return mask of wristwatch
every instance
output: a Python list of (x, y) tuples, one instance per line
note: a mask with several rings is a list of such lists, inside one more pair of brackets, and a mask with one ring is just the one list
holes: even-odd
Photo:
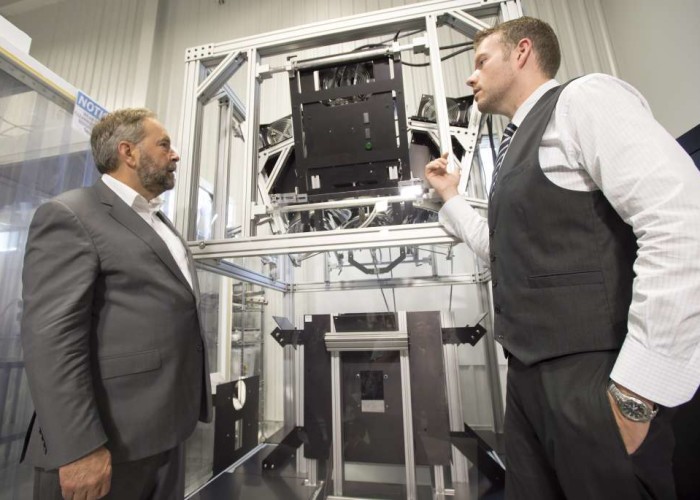
[(658, 406), (649, 404), (638, 398), (621, 392), (614, 382), (611, 380), (608, 386), (608, 391), (615, 401), (622, 415), (629, 420), (637, 422), (650, 422), (658, 412)]

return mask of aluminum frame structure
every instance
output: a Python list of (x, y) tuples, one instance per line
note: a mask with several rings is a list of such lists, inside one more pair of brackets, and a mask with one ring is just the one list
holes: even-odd
[[(341, 62), (375, 53), (398, 53), (405, 50), (423, 50), (430, 55), (432, 83), (437, 119), (434, 125), (409, 120), (409, 131), (424, 131), (442, 151), (451, 151), (453, 138), (464, 150), (460, 193), (466, 193), (470, 179), (477, 187), (467, 199), (475, 208), (486, 208), (485, 188), (481, 168), (473, 168), (482, 115), (473, 105), (467, 129), (449, 126), (442, 70), (440, 63), (437, 26), (447, 25), (468, 38), (488, 25), (478, 18), (487, 16), (507, 20), (522, 14), (520, 0), (436, 0), (428, 2), (352, 16), (225, 42), (194, 47), (187, 50), (182, 117), (179, 130), (181, 157), (176, 194), (174, 222), (187, 240), (199, 267), (237, 279), (248, 280), (257, 273), (227, 264), (226, 259), (255, 256), (369, 248), (444, 244), (450, 246), (459, 242), (440, 226), (433, 224), (417, 224), (407, 230), (398, 225), (372, 228), (358, 239), (352, 230), (282, 234), (260, 236), (256, 234), (256, 220), (270, 220), (274, 232), (281, 233), (284, 212), (374, 205), (381, 203), (409, 202), (428, 210), (438, 210), (431, 195), (408, 195), (345, 200), (322, 203), (276, 205), (270, 197), (270, 185), (281, 169), (284, 158), (290, 151), (290, 144), (282, 143), (268, 151), (258, 152), (259, 111), (262, 81), (274, 73), (289, 72), (312, 65)], [(232, 154), (232, 136), (244, 137), (243, 186), (243, 221), (239, 238), (227, 238), (225, 217), (218, 217), (210, 240), (194, 241), (197, 214), (199, 167), (202, 138), (204, 106), (215, 98), (220, 102), (219, 136), (213, 197), (215, 214), (227, 214), (229, 168)], [(312, 48), (417, 28), (427, 34), (404, 47), (394, 43), (391, 47), (292, 62), (273, 68), (261, 62), (262, 58)], [(479, 272), (463, 280), (437, 275), (414, 282), (404, 279), (383, 283), (394, 287), (422, 285), (431, 281), (438, 285), (471, 284), (489, 280), (488, 273)], [(246, 64), (247, 92), (242, 101), (226, 82)], [(287, 291), (312, 291), (321, 284), (311, 284), (294, 289), (293, 283), (275, 283), (272, 288)], [(281, 150), (281, 154), (270, 177), (262, 172), (266, 158)], [(232, 118), (244, 126), (233, 131)], [(257, 280), (264, 286), (269, 279), (260, 275)], [(339, 286), (344, 289), (352, 286), (346, 282)]]
[[(496, 17), (502, 21), (522, 16), (521, 0), (434, 0), (223, 42), (187, 49), (183, 103), (179, 133), (181, 158), (176, 189), (175, 225), (186, 239), (198, 266), (213, 272), (288, 293), (387, 287), (476, 284), (480, 310), (493, 311), (489, 272), (474, 258), (474, 273), (470, 275), (377, 279), (301, 284), (277, 281), (232, 263), (228, 260), (243, 257), (341, 251), (360, 249), (453, 245), (459, 242), (438, 223), (376, 227), (290, 234), (257, 235), (256, 220), (264, 218), (281, 228), (283, 212), (358, 206), (410, 201), (429, 210), (437, 207), (429, 196), (402, 196), (353, 199), (311, 204), (274, 204), (269, 194), (271, 185), (290, 150), (289, 140), (262, 152), (258, 151), (259, 117), (262, 81), (276, 73), (291, 72), (308, 64), (343, 62), (359, 56), (343, 54), (307, 61), (291, 61), (278, 68), (262, 63), (263, 58), (356, 40), (393, 34), (397, 31), (426, 30), (423, 38), (403, 46), (395, 42), (389, 47), (361, 53), (364, 58), (371, 52), (388, 54), (411, 50), (427, 51), (437, 120), (435, 124), (409, 121), (409, 128), (427, 133), (441, 151), (452, 151), (452, 140), (456, 139), (464, 151), (459, 192), (476, 208), (486, 209), (486, 189), (482, 169), (473, 167), (482, 121), (477, 106), (473, 106), (467, 129), (456, 130), (449, 123), (437, 27), (446, 25), (472, 40), (478, 30), (490, 27), (479, 18)], [(227, 214), (229, 166), (232, 153), (232, 136), (242, 136), (244, 143), (242, 182), (244, 195), (241, 237), (227, 239), (225, 220), (218, 220), (210, 240), (193, 240), (196, 229), (204, 107), (214, 99), (220, 102), (219, 134), (214, 195), (214, 211), (219, 214)], [(495, 341), (490, 333), (484, 340), (495, 432), (503, 431), (503, 407)], [(299, 393), (299, 353), (285, 353), (286, 396)], [(450, 394), (459, 395), (457, 352), (453, 346), (445, 349), (446, 369), (454, 375), (448, 380)], [(246, 94), (240, 99), (226, 82), (245, 66)], [(298, 397), (291, 401), (285, 399), (285, 421), (303, 421)], [(310, 484), (316, 484), (316, 464), (298, 458), (297, 470), (308, 473)], [(467, 482), (466, 461), (453, 464), (453, 481)], [(444, 488), (442, 470), (436, 472), (436, 492), (440, 498), (454, 493)], [(262, 175), (265, 158), (281, 152), (270, 175)], [(454, 431), (461, 427), (461, 409), (451, 408), (450, 424)], [(234, 131), (233, 120), (243, 126)]]
[[(181, 156), (179, 179), (176, 189), (176, 210), (174, 220), (177, 228), (190, 243), (195, 259), (208, 259), (213, 246), (219, 255), (231, 257), (242, 256), (237, 248), (242, 241), (256, 238), (255, 217), (261, 215), (256, 194), (260, 188), (258, 146), (260, 88), (262, 81), (272, 74), (304, 67), (305, 61), (291, 62), (275, 69), (260, 63), (263, 57), (288, 53), (304, 49), (322, 47), (341, 42), (385, 35), (400, 30), (425, 29), (423, 45), (429, 56), (437, 119), (437, 137), (442, 151), (451, 151), (452, 147), (437, 29), (440, 25), (448, 25), (471, 39), (478, 30), (490, 27), (478, 17), (496, 15), (505, 20), (522, 15), (519, 0), (437, 0), (428, 2), (378, 11), (230, 41), (187, 49), (182, 115), (179, 130)], [(243, 179), (244, 189), (242, 239), (221, 240), (222, 234), (215, 240), (200, 242), (191, 241), (195, 235), (200, 155), (204, 106), (213, 99), (227, 97), (235, 110), (234, 115), (244, 124), (243, 136), (252, 140), (246, 140)], [(284, 243), (276, 244), (269, 240), (260, 240), (256, 255), (316, 251), (318, 233), (304, 233), (302, 246), (284, 252)], [(471, 167), (481, 119), (478, 110), (474, 105), (466, 140), (463, 164)], [(239, 99), (226, 83), (247, 62), (247, 92), (244, 100)], [(226, 198), (217, 190), (214, 202), (218, 213), (225, 213)], [(417, 49), (417, 45), (400, 46), (396, 44), (379, 51), (392, 53)], [(346, 60), (355, 54), (325, 57), (323, 63)], [(229, 158), (230, 142), (219, 151), (219, 158)], [(455, 239), (442, 230), (441, 242), (456, 243)], [(470, 175), (464, 175), (459, 189), (464, 192)], [(384, 247), (398, 246), (387, 236)], [(219, 170), (216, 177), (225, 179), (225, 172)], [(417, 237), (416, 244), (422, 244), (423, 235)], [(485, 198), (483, 191), (478, 197), (482, 203)], [(225, 162), (219, 162), (220, 169), (226, 169)], [(426, 228), (426, 233), (434, 232), (434, 228)], [(261, 201), (268, 203), (262, 194)]]

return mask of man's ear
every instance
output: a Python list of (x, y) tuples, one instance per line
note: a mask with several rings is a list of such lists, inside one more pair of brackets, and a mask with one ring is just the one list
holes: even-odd
[(515, 59), (517, 64), (519, 68), (522, 68), (533, 55), (532, 41), (528, 38), (524, 38), (519, 41), (514, 50)]
[(132, 168), (134, 168), (136, 164), (136, 148), (134, 144), (128, 141), (122, 141), (118, 143), (117, 149), (119, 157), (121, 162)]

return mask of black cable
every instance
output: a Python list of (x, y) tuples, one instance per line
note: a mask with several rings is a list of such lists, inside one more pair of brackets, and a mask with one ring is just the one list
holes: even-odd
[(462, 42), (464, 43), (452, 44), (454, 45), (442, 46), (438, 48), (441, 50), (445, 50), (469, 46), (473, 46), (473, 42)]
[(383, 46), (387, 46), (387, 42), (396, 42), (399, 38), (403, 38), (414, 35), (421, 32), (425, 31), (425, 29), (419, 29), (412, 32), (399, 36), (402, 31), (398, 31), (394, 37), (378, 42), (370, 44), (364, 45), (354, 49), (353, 52), (362, 50), (370, 48), (374, 48)]
[[(395, 291), (395, 287), (392, 287), (393, 304), (394, 308), (394, 312), (398, 311), (397, 310), (396, 300)], [(392, 259), (391, 248), (389, 248), (389, 261), (392, 262)], [(390, 276), (392, 279), (394, 278), (393, 273), (393, 267), (390, 271)]]
[[(473, 49), (473, 44), (469, 44), (469, 46), (462, 49), (454, 52), (440, 59), (442, 63), (443, 62), (460, 54), (468, 51)], [(413, 67), (426, 67), (430, 65), (430, 63), (409, 63), (402, 60), (402, 65)]]
[(370, 254), (372, 258), (375, 270), (375, 274), (377, 278), (379, 285), (380, 290), (387, 309), (387, 312), (391, 312), (387, 299), (385, 295), (383, 286), (382, 286), (380, 277), (379, 276), (379, 271), (377, 265), (377, 261), (375, 253), (375, 249), (370, 249)]

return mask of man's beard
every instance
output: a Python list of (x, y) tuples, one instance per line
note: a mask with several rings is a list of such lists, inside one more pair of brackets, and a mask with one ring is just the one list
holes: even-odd
[(141, 159), (137, 172), (140, 182), (144, 189), (156, 196), (158, 196), (164, 192), (173, 188), (175, 184), (174, 174), (166, 168), (159, 168), (153, 158), (142, 150)]

